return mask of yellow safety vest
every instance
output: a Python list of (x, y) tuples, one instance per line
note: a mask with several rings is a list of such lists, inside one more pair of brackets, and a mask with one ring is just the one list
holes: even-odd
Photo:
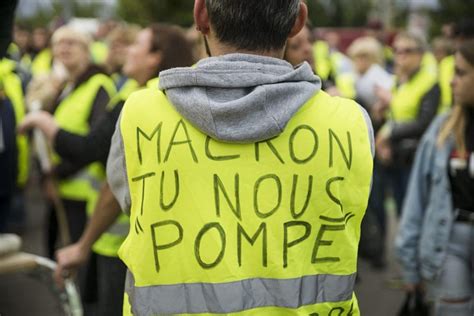
[(422, 99), (437, 82), (437, 78), (435, 74), (422, 68), (418, 73), (417, 73), (408, 81), (400, 85), (395, 85), (392, 95), (392, 99), (390, 105), (391, 118), (395, 121), (400, 122), (407, 122), (415, 120), (419, 111)]
[[(360, 315), (353, 289), (355, 283), (360, 226), (367, 204), (372, 172), (372, 160), (367, 125), (359, 106), (353, 101), (331, 97), (321, 91), (306, 103), (290, 121), (282, 134), (271, 140), (248, 144), (225, 143), (213, 140), (194, 127), (175, 110), (163, 92), (155, 88), (142, 90), (131, 95), (125, 104), (120, 121), (120, 129), (124, 144), (126, 169), (131, 198), (130, 231), (118, 254), (129, 268), (127, 291), (134, 315), (188, 314), (197, 315), (228, 314), (239, 315)], [(125, 299), (125, 312), (130, 311)]]
[(99, 41), (95, 41), (91, 46), (90, 50), (93, 62), (100, 65), (105, 63), (108, 53), (108, 47), (106, 43)]
[[(104, 88), (111, 97), (115, 92), (115, 88), (113, 82), (108, 76), (101, 74), (96, 74), (83, 83), (68, 95), (64, 99), (57, 108), (54, 114), (55, 119), (59, 126), (66, 131), (80, 135), (86, 135), (89, 131), (90, 127), (88, 121), (94, 100), (100, 88)], [(59, 182), (59, 188), (60, 194), (62, 198), (81, 201), (87, 201), (87, 210), (89, 214), (93, 211), (98, 196), (98, 192), (105, 175), (103, 168), (99, 163), (93, 163), (79, 172), (75, 175)], [(56, 163), (60, 162), (59, 156), (55, 155), (53, 158)]]
[(355, 79), (356, 81), (355, 75), (351, 72), (345, 72), (347, 73), (343, 73), (336, 76), (335, 81), (336, 86), (342, 97), (351, 99), (355, 99), (357, 94), (355, 84)]
[(318, 76), (320, 76), (322, 80), (327, 80), (331, 72), (331, 68), (330, 51), (328, 44), (324, 41), (316, 41), (313, 45), (313, 54), (315, 65), (315, 69), (314, 69)]
[[(118, 257), (118, 251), (129, 231), (129, 218), (126, 214), (121, 214), (111, 227), (104, 233), (100, 237), (94, 244), (92, 248), (94, 252), (103, 256), (114, 257)], [(131, 93), (139, 89), (138, 83), (132, 79), (128, 79), (117, 94), (112, 99), (108, 106), (108, 110), (112, 110), (115, 105), (121, 101), (125, 101)]]
[[(24, 95), (23, 94), (21, 79), (14, 72), (15, 66), (15, 62), (7, 59), (2, 59), (0, 62), (0, 76), (2, 79), (3, 87), (6, 95), (10, 100), (12, 102), (17, 124), (18, 124), (24, 119), (25, 113)], [(18, 168), (17, 185), (20, 187), (24, 187), (28, 178), (29, 170), (29, 145), (28, 138), (24, 135), (18, 135), (16, 139), (18, 151)]]
[(430, 72), (436, 75), (437, 75), (438, 70), (438, 66), (437, 61), (433, 53), (429, 52), (425, 52), (422, 59), (421, 66), (423, 70)]
[(454, 55), (445, 57), (440, 63), (439, 68), (439, 80), (441, 92), (441, 106), (439, 112), (443, 113), (447, 111), (451, 108), (453, 102), (452, 93), (451, 83), (454, 77), (455, 59)]
[(33, 60), (31, 64), (31, 72), (33, 76), (34, 77), (39, 75), (43, 75), (48, 74), (51, 72), (52, 68), (52, 61), (53, 57), (52, 54), (51, 49), (47, 48), (38, 53), (38, 54)]

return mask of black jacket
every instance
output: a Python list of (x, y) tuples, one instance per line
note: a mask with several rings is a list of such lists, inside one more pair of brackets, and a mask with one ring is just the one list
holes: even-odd
[(18, 171), (17, 167), (18, 163), (17, 156), (18, 155), (16, 141), (16, 125), (14, 109), (12, 103), (7, 98), (0, 96), (0, 198), (4, 198), (12, 195), (16, 186), (17, 173)]

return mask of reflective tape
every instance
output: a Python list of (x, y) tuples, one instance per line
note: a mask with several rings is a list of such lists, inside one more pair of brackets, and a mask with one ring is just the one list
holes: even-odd
[(123, 236), (127, 236), (129, 232), (129, 228), (130, 226), (128, 222), (120, 222), (116, 221), (107, 231), (107, 233), (115, 235)]
[(101, 181), (89, 173), (89, 170), (85, 169), (84, 169), (79, 172), (73, 178), (73, 180), (85, 181), (89, 183), (89, 184), (95, 191), (99, 191), (101, 187), (102, 183), (102, 181)]
[(340, 302), (348, 301), (352, 298), (356, 274), (346, 275), (332, 275), (328, 274), (314, 275), (291, 279), (279, 279), (257, 278), (225, 283), (190, 283), (184, 284), (135, 287), (133, 276), (128, 270), (127, 276), (126, 289), (132, 307), (133, 315), (140, 316), (162, 314), (213, 313), (222, 314), (238, 312), (261, 307), (275, 307), (296, 309), (303, 306), (323, 303)]

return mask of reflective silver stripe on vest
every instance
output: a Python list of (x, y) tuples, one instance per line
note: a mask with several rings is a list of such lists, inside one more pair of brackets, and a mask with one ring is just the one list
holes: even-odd
[(126, 288), (134, 316), (144, 316), (160, 314), (211, 313), (233, 313), (260, 307), (298, 308), (302, 306), (324, 303), (349, 301), (352, 297), (356, 278), (356, 274), (339, 276), (326, 274), (322, 275), (315, 275), (292, 279), (262, 279), (258, 278), (219, 284), (209, 283), (200, 283), (135, 287), (133, 276), (128, 270)]
[(83, 169), (75, 175), (72, 179), (75, 180), (83, 180), (89, 183), (92, 188), (96, 191), (99, 191), (101, 187), (102, 183), (102, 181), (98, 180), (98, 179), (91, 175), (87, 169)]
[(107, 231), (107, 233), (115, 235), (123, 236), (127, 236), (129, 232), (129, 228), (130, 226), (128, 222), (115, 222)]

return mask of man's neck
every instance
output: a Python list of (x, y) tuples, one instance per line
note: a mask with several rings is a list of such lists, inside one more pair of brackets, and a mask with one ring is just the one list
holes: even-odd
[(281, 59), (283, 59), (284, 53), (284, 49), (264, 51), (256, 51), (240, 49), (231, 46), (224, 43), (213, 40), (208, 39), (209, 47), (210, 52), (212, 57), (220, 56), (235, 53), (247, 54), (256, 55), (270, 57)]

